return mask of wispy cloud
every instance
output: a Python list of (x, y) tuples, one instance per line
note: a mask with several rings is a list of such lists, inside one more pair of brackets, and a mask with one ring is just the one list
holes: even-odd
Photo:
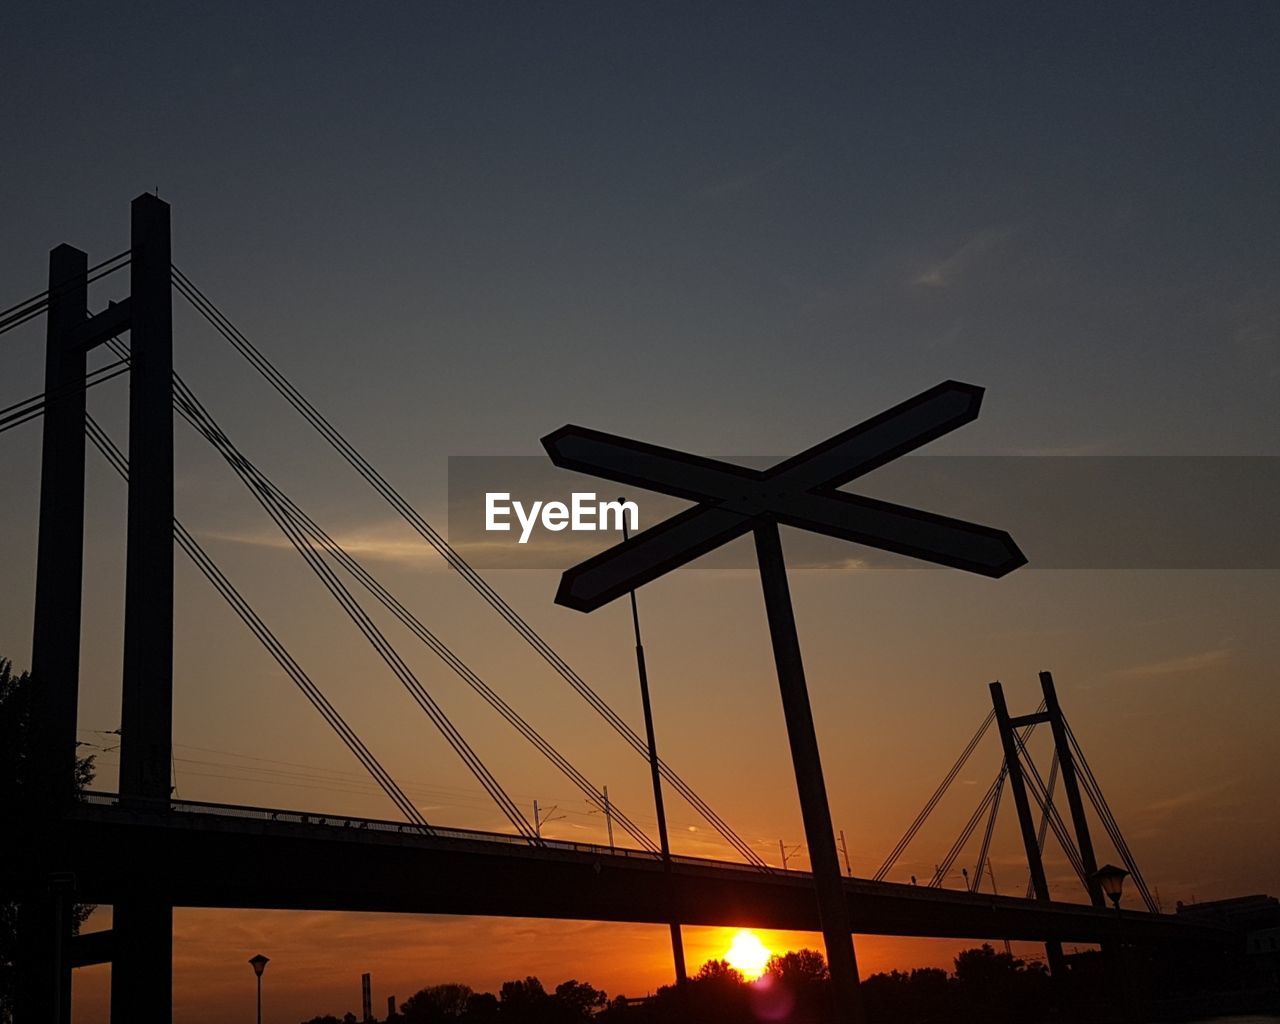
[(1280, 376), (1280, 286), (1257, 289), (1237, 299), (1231, 306), (1230, 315), (1234, 324), (1233, 341), (1238, 350), (1247, 358), (1261, 364), (1265, 373), (1272, 378)]
[[(369, 526), (330, 532), (332, 539), (352, 556), (365, 561), (379, 561), (430, 567), (444, 567), (444, 562), (426, 542), (416, 537), (404, 535), (404, 531), (395, 524)], [(199, 536), (212, 540), (256, 547), (283, 550), (293, 550), (292, 542), (277, 531), (233, 532), (202, 532)]]
[(696, 195), (702, 198), (716, 200), (729, 199), (754, 193), (766, 187), (777, 174), (795, 159), (795, 154), (787, 153), (772, 159), (749, 166), (709, 182), (697, 189)]
[(1241, 807), (1240, 798), (1234, 792), (1237, 786), (1230, 780), (1193, 786), (1158, 799), (1145, 801), (1131, 808), (1128, 814), (1131, 821), (1126, 831), (1132, 839), (1167, 843), (1183, 821), (1194, 820), (1202, 826), (1210, 822), (1240, 824), (1236, 813)]
[(945, 288), (983, 259), (1003, 246), (1014, 235), (1014, 229), (1007, 226), (986, 228), (971, 237), (949, 255), (914, 278), (913, 283), (918, 286), (934, 289)]
[(1204, 671), (1223, 665), (1233, 658), (1235, 652), (1226, 646), (1215, 649), (1111, 671), (1106, 676), (1114, 680), (1141, 680), (1188, 674)]
[(992, 449), (991, 454), (1031, 457), (1082, 457), (1114, 454), (1118, 446), (1114, 440), (1102, 439), (1094, 441), (1062, 446), (1035, 446), (1000, 448)]

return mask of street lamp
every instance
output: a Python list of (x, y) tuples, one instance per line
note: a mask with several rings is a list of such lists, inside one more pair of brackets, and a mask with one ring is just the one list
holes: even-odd
[(269, 962), (269, 958), (261, 954), (257, 954), (247, 962), (252, 966), (255, 973), (257, 984), (257, 1024), (261, 1024), (262, 1020), (262, 977), (264, 969)]
[(1112, 902), (1118, 912), (1124, 880), (1129, 874), (1127, 870), (1108, 864), (1097, 870), (1093, 876), (1102, 891)]

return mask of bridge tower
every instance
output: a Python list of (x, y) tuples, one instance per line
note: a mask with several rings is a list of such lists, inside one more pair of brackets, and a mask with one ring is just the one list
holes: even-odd
[[(1050, 900), (1039, 843), (1031, 813), (1015, 730), (1035, 724), (1046, 723), (1050, 726), (1061, 775), (1072, 819), (1089, 897), (1093, 907), (1104, 907), (1105, 901), (1096, 877), (1097, 865), (1068, 732), (1051, 672), (1044, 671), (1039, 673), (1045, 708), (1042, 712), (1015, 717), (1010, 716), (1000, 682), (991, 683), (990, 688), (1006, 764), (1035, 895), (1038, 900)], [(1055, 941), (1045, 943), (1051, 971), (1059, 975), (1064, 965), (1061, 944)]]
[[(990, 689), (1005, 760), (1010, 788), (1014, 801), (1035, 895), (1038, 900), (1047, 901), (1051, 899), (1049, 892), (1036, 830), (1028, 798), (1015, 729), (1042, 719), (1042, 714), (1011, 718), (1001, 684), (992, 681)], [(1061, 943), (1051, 939), (1045, 945), (1051, 974), (1059, 979), (1063, 976), (1065, 965)]]
[[(51, 869), (47, 885), (33, 879), (21, 912), (23, 962), (18, 1010), (20, 1024), (70, 1021), (70, 971), (66, 959), (74, 881), (58, 871), (60, 823), (73, 802), (83, 574), (86, 367), (88, 351), (127, 329), (131, 332), (128, 517), (119, 789), (122, 800), (158, 813), (167, 813), (172, 749), (173, 551), (172, 301), (169, 205), (146, 193), (133, 201), (131, 209), (131, 295), (92, 317), (87, 313), (87, 256), (69, 245), (55, 247), (50, 257), (41, 489), (33, 652), (32, 760), (27, 781), (47, 848), (37, 861)], [(165, 1021), (171, 1017), (172, 907), (148, 893), (146, 853), (139, 850), (131, 887), (113, 908), (112, 1017), (119, 1021)]]

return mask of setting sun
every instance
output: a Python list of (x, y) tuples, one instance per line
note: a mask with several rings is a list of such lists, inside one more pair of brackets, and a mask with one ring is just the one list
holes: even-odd
[(755, 980), (763, 974), (771, 956), (771, 952), (754, 933), (748, 930), (740, 930), (736, 934), (725, 956), (725, 960), (748, 980)]

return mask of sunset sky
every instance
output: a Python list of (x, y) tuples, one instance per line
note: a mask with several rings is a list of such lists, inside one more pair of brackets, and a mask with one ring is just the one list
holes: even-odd
[[(1280, 6), (1234, 3), (1026, 4), (353, 4), (6, 4), (0, 15), (3, 163), (0, 307), (44, 289), (48, 249), (65, 240), (101, 260), (128, 246), (128, 200), (152, 189), (173, 206), (174, 260), (432, 522), (444, 529), (449, 455), (539, 455), (538, 438), (568, 421), (697, 452), (786, 456), (949, 377), (987, 388), (981, 419), (929, 448), (931, 455), (1280, 455), (1280, 64)], [(1277, 571), (1047, 571), (1032, 564), (1005, 579), (860, 567), (856, 548), (829, 541), (830, 566), (793, 573), (792, 586), (836, 829), (844, 829), (855, 874), (872, 875), (990, 707), (986, 683), (1001, 678), (1016, 714), (1038, 703), (1037, 670), (1053, 669), (1065, 708), (1149, 881), (1165, 903), (1280, 890), (1274, 724), (1280, 711)], [(273, 1022), (359, 1008), (359, 973), (373, 972), (376, 1010), (426, 984), (458, 980), (482, 989), (528, 973), (640, 995), (670, 980), (665, 928), (575, 922), (181, 910), (175, 916), (175, 1020), (201, 1024), (246, 1011), (253, 994), (249, 955), (267, 953), (266, 1011)], [(175, 364), (237, 443), (634, 819), (653, 827), (647, 767), (177, 298)], [(662, 755), (769, 861), (804, 840), (756, 574), (743, 569), (685, 569), (639, 595)], [(504, 830), (507, 824), (213, 451), (178, 424), (177, 512), (434, 823)], [(179, 554), (174, 721), (179, 797), (389, 817), (395, 810), (191, 565)], [(91, 452), (80, 724), (104, 789), (114, 788), (121, 656), (124, 486)], [(548, 835), (604, 841), (602, 817), (407, 633), (387, 625), (389, 635), (520, 806), (559, 807)], [(641, 724), (627, 609), (619, 602), (588, 617), (553, 605), (556, 571), (493, 571), (490, 581), (637, 729)], [(40, 432), (36, 422), (0, 435), (0, 656), (30, 663)], [(930, 874), (1000, 764), (992, 735), (890, 877)], [(42, 390), (43, 325), (0, 337), (0, 407)], [(862, 971), (947, 964), (962, 943), (859, 939)], [(727, 858), (729, 851), (686, 804), (668, 805), (676, 852)], [(1027, 876), (1009, 806), (992, 857), (1002, 892), (1021, 892)], [(77, 1022), (105, 1021), (106, 968), (77, 975)], [(125, 379), (93, 391), (91, 410), (124, 443)], [(724, 954), (728, 929), (689, 929), (690, 962)], [(1047, 864), (1055, 897), (1084, 898), (1060, 851)], [(92, 287), (95, 310), (128, 289), (121, 274)], [(820, 946), (819, 936), (762, 936), (771, 947)]]

